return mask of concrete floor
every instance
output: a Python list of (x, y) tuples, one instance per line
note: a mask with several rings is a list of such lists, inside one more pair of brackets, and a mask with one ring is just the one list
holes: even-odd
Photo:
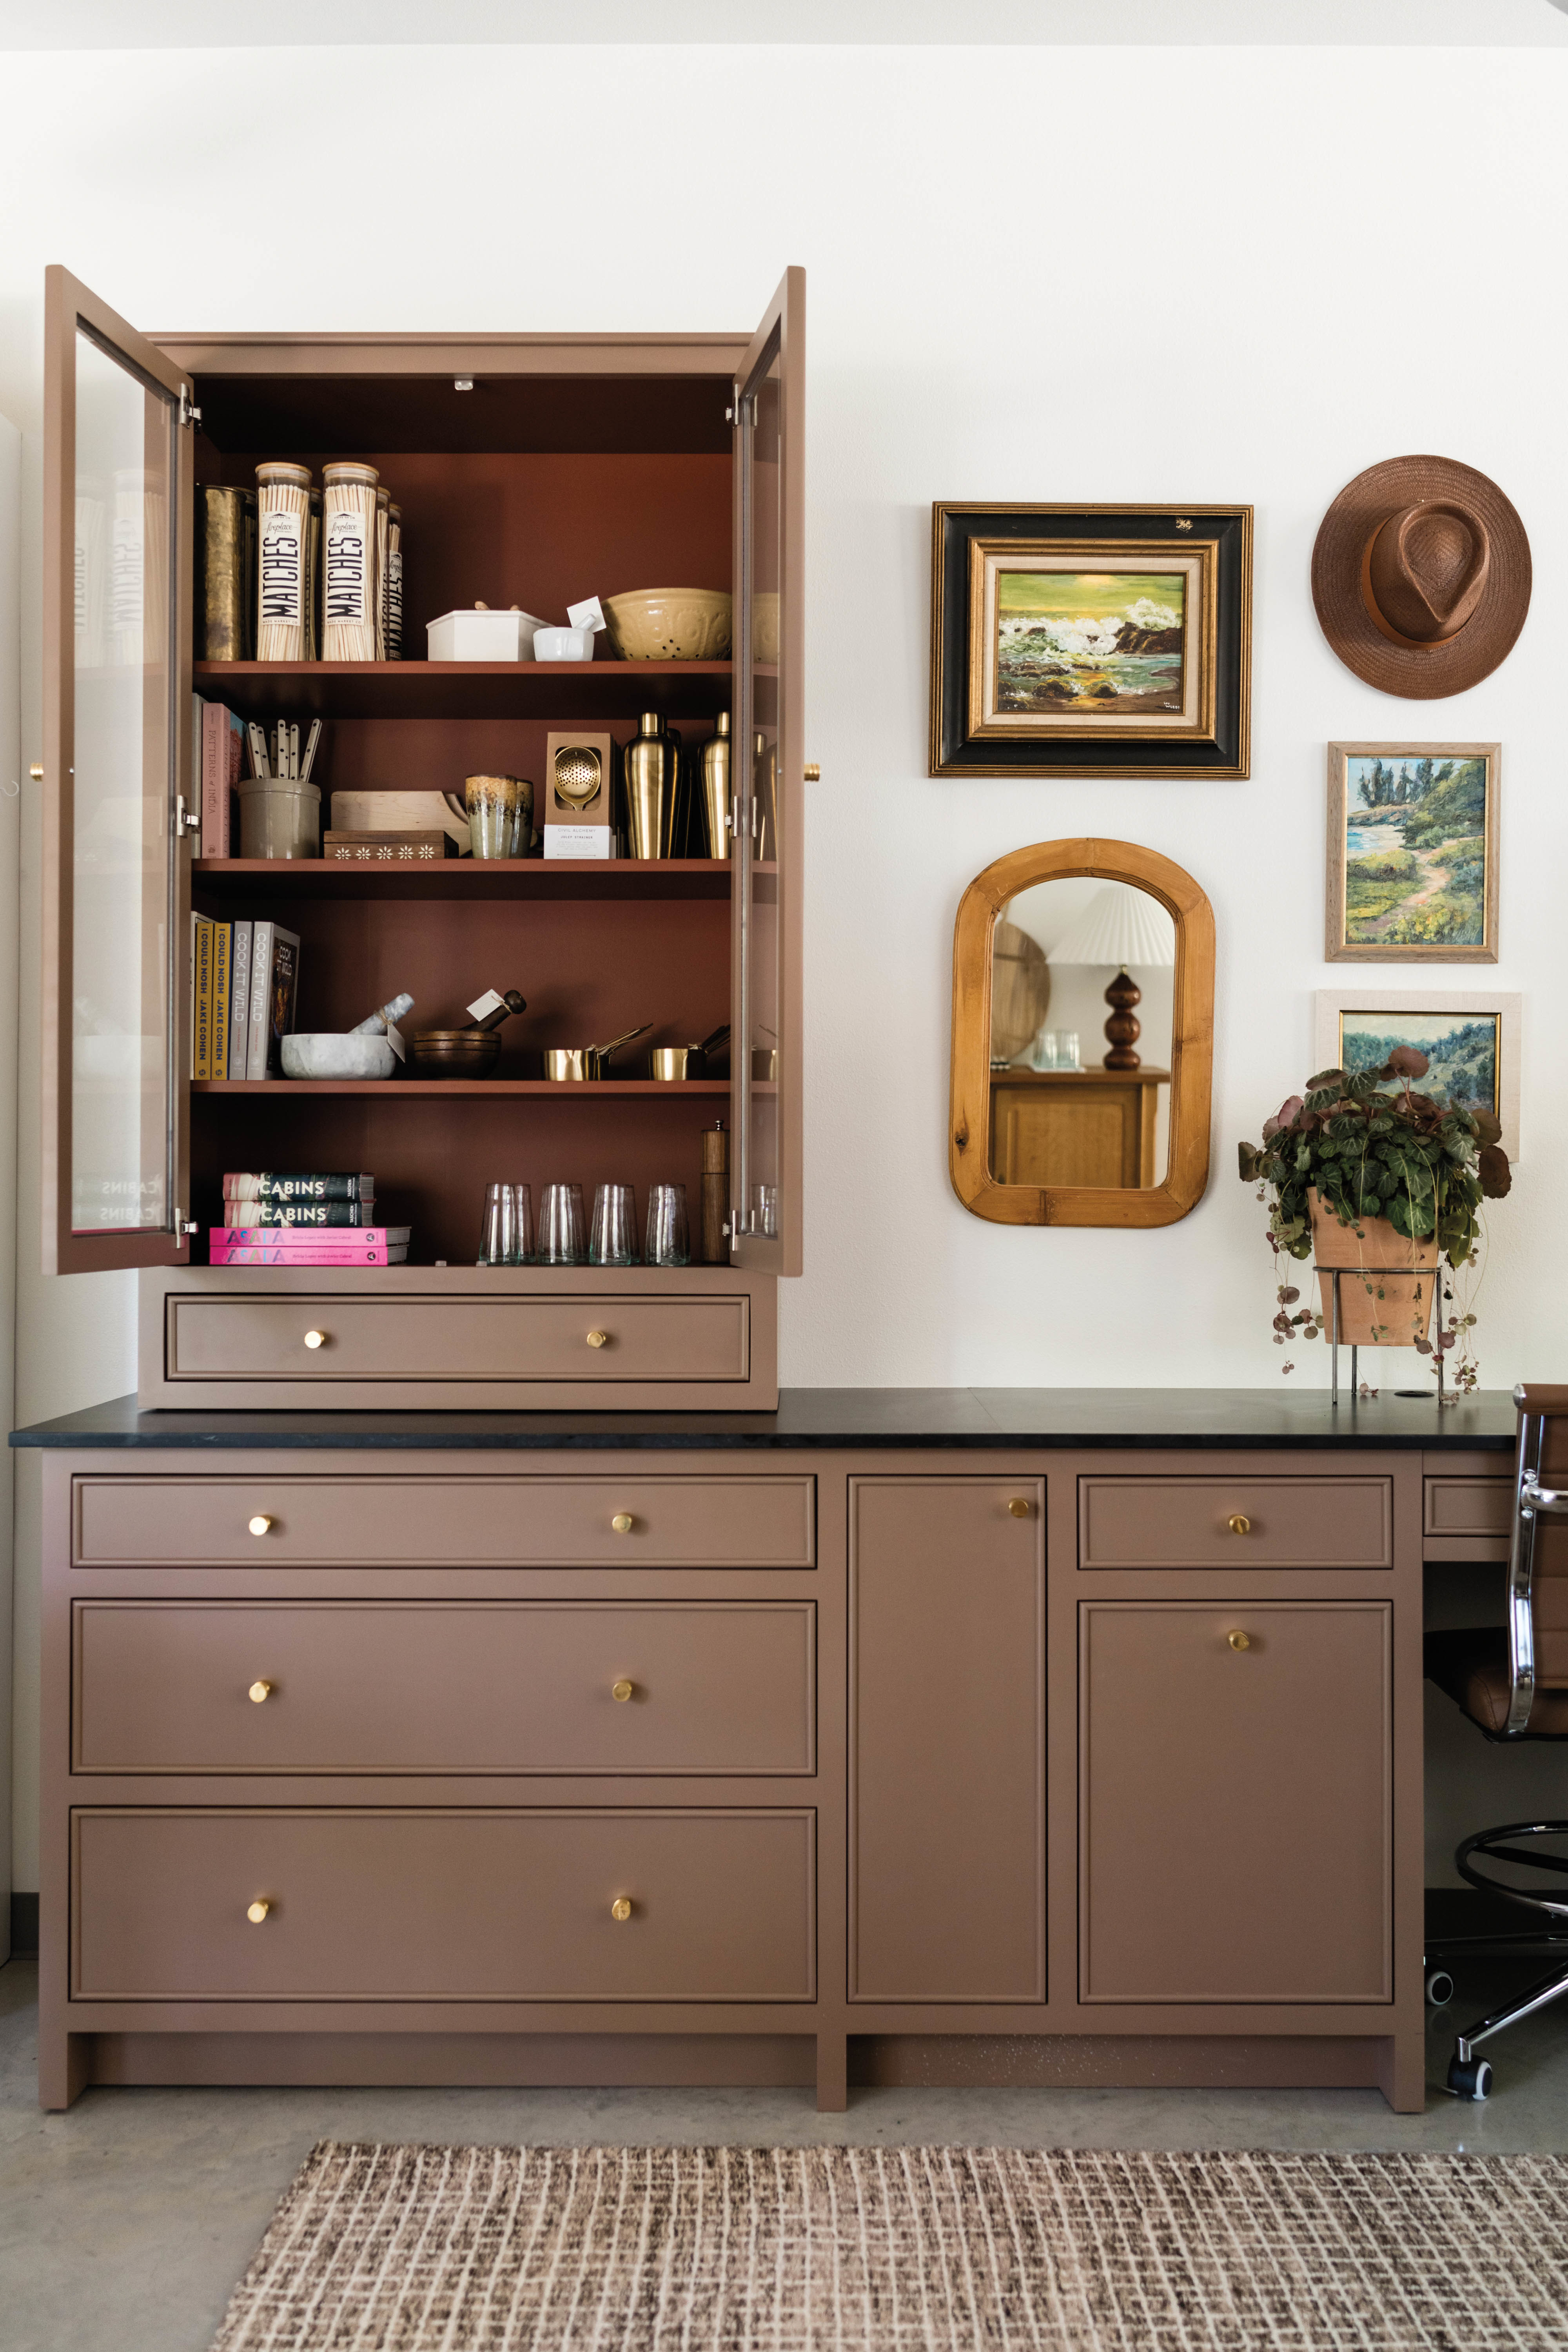
[(1478, 2015), (1503, 1986), (1542, 1970), (1539, 1960), (1509, 1977), (1466, 1975), (1451, 2010), (1433, 2012), (1426, 2116), (1395, 2116), (1375, 2091), (858, 2091), (846, 2116), (818, 2116), (806, 2091), (153, 2089), (90, 2091), (67, 2114), (42, 2116), (36, 2103), (36, 1968), (20, 1960), (0, 1969), (0, 2352), (203, 2352), (283, 2189), (319, 2137), (493, 2144), (699, 2143), (760, 2145), (919, 2143), (1140, 2148), (1461, 2149), (1478, 2152), (1568, 2152), (1568, 1999), (1493, 2044), (1499, 2091), (1486, 2105), (1460, 2105), (1440, 2090), (1456, 2022)]

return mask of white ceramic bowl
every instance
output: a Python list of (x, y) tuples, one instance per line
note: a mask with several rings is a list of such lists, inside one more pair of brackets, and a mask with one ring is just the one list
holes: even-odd
[(349, 1033), (292, 1033), (279, 1040), (284, 1076), (299, 1079), (388, 1079), (395, 1069), (395, 1054), (386, 1036)]

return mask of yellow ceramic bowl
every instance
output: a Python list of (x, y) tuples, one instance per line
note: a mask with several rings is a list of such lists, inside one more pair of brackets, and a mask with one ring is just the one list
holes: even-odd
[(605, 597), (603, 604), (614, 649), (621, 658), (636, 660), (715, 660), (728, 657), (731, 645), (731, 598), (730, 593), (691, 588), (663, 588)]

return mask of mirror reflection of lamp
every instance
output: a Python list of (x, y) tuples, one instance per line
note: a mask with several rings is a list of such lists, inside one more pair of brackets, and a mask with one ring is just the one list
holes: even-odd
[(1103, 1064), (1105, 1069), (1131, 1070), (1141, 1066), (1141, 1057), (1133, 1048), (1142, 1028), (1131, 1009), (1142, 1001), (1142, 991), (1129, 974), (1129, 966), (1171, 967), (1174, 961), (1174, 923), (1165, 908), (1143, 892), (1123, 884), (1110, 883), (1098, 892), (1048, 957), (1051, 965), (1115, 966), (1115, 975), (1103, 993), (1112, 1011), (1103, 1028), (1108, 1044)]

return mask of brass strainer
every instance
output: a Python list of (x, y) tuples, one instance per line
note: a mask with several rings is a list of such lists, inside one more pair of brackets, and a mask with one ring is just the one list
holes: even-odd
[(602, 763), (599, 752), (588, 746), (562, 747), (554, 755), (554, 788), (557, 803), (577, 811), (586, 809), (597, 796), (602, 785)]

